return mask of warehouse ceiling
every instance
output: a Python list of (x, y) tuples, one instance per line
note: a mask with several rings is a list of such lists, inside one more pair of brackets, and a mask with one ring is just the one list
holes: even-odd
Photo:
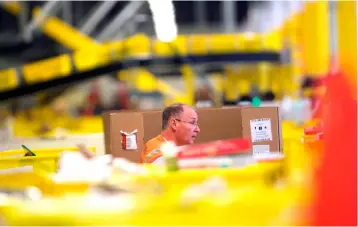
[[(46, 58), (70, 51), (64, 48), (60, 45), (40, 32), (36, 32), (31, 42), (24, 42), (22, 34), (24, 27), (28, 26), (31, 19), (30, 13), (36, 7), (42, 7), (49, 2), (43, 1), (23, 1), (22, 3), (27, 12), (22, 18), (13, 16), (4, 10), (0, 8), (0, 19), (2, 22), (0, 29), (0, 68), (5, 68), (21, 64)], [(76, 1), (68, 2), (64, 1), (62, 4), (67, 4), (67, 19), (65, 15), (64, 8), (60, 8), (54, 11), (52, 15), (62, 18), (71, 25), (76, 28), (80, 28), (95, 9), (100, 5), (101, 1)], [(179, 32), (189, 32), (199, 26), (198, 21), (198, 6), (197, 1), (175, 1), (174, 4), (176, 12), (176, 18), (179, 28)], [(223, 3), (220, 1), (203, 1), (199, 7), (204, 7), (204, 24), (214, 30), (222, 24), (222, 13), (221, 8)], [(129, 1), (118, 1), (111, 8), (101, 21), (96, 27), (90, 35), (95, 38), (127, 5)], [(246, 20), (249, 5), (249, 1), (236, 1), (236, 22), (238, 25)], [(153, 33), (153, 27), (146, 25), (138, 28), (139, 32)], [(149, 9), (144, 9), (138, 13), (150, 14)], [(199, 25), (203, 26), (203, 22)]]

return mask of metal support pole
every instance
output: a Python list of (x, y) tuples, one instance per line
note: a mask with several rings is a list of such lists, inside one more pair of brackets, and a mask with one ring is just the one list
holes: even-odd
[(99, 23), (105, 16), (114, 6), (117, 2), (115, 1), (105, 1), (103, 2), (98, 4), (99, 6), (96, 5), (96, 10), (86, 19), (84, 24), (81, 26), (80, 31), (83, 33), (87, 34), (91, 34), (92, 33)]
[(25, 31), (25, 28), (29, 18), (29, 7), (28, 2), (24, 1), (25, 2), (21, 2), (21, 11), (20, 13), (18, 23), (19, 21), (19, 28), (20, 34), (22, 34), (23, 35)]
[(195, 5), (196, 17), (196, 21), (197, 25), (201, 27), (205, 27), (206, 25), (206, 10), (205, 5), (206, 7), (205, 1), (194, 1)]
[(133, 1), (129, 3), (126, 6), (112, 21), (96, 38), (96, 39), (102, 42), (107, 40), (117, 33), (117, 31), (121, 29), (129, 19), (133, 17), (142, 6), (144, 2), (145, 1)]
[(26, 27), (24, 33), (24, 38), (26, 41), (30, 41), (32, 40), (33, 32), (45, 21), (47, 17), (55, 12), (58, 8), (60, 1), (56, 0), (57, 1), (50, 1), (46, 2), (44, 6), (42, 8), (39, 14), (33, 19), (30, 22)]
[(330, 56), (335, 56), (335, 58), (338, 54), (338, 37), (337, 18), (337, 3), (334, 1), (330, 1), (329, 4), (329, 20), (330, 26), (329, 24), (330, 36)]
[(282, 26), (284, 17), (284, 12), (282, 7), (283, 3), (284, 2), (281, 2), (273, 0), (274, 1), (270, 1), (271, 9), (271, 29), (273, 30), (278, 29)]
[(124, 39), (124, 38), (134, 34), (135, 33), (136, 33), (143, 24), (149, 21), (149, 17), (147, 15), (143, 14), (138, 14), (129, 22), (124, 26), (118, 32), (114, 37), (114, 39), (118, 40)]
[(64, 21), (70, 25), (72, 25), (73, 18), (72, 15), (72, 2), (70, 1), (64, 1), (60, 2), (62, 3), (62, 16)]
[(236, 28), (236, 2), (234, 1), (222, 1), (222, 15), (224, 31), (228, 33), (234, 32)]

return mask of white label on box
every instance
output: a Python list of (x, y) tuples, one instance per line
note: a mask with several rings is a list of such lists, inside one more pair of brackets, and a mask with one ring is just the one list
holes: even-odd
[(261, 118), (263, 119), (258, 119), (250, 120), (251, 134), (251, 138), (252, 142), (256, 142), (271, 141), (272, 139), (271, 120), (268, 118)]
[(271, 153), (270, 152), (270, 146), (268, 145), (254, 145), (252, 146), (253, 150), (253, 155), (255, 156), (259, 156), (267, 154)]
[(122, 137), (122, 149), (125, 150), (136, 150), (138, 146), (137, 145), (137, 129), (130, 133), (128, 133), (121, 131)]

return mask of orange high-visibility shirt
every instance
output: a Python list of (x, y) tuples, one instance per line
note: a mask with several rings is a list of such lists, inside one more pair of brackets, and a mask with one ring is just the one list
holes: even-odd
[(160, 135), (158, 135), (158, 136), (150, 140), (145, 144), (144, 149), (141, 153), (141, 158), (140, 162), (143, 163), (151, 163), (155, 161), (157, 159), (162, 156), (162, 152), (160, 151), (160, 147), (162, 143), (164, 143), (167, 141)]

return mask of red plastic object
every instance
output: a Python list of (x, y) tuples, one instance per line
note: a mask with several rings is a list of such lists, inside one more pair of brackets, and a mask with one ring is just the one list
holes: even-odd
[(311, 225), (316, 226), (357, 226), (357, 98), (352, 96), (352, 89), (356, 89), (355, 85), (350, 84), (344, 76), (342, 72), (337, 72), (330, 76), (327, 86), (327, 91), (325, 99), (330, 102), (323, 102), (324, 108), (323, 121), (324, 125), (325, 147), (322, 159), (322, 164), (315, 174), (316, 190), (317, 199), (313, 203), (313, 219)]
[(319, 126), (315, 126), (306, 128), (304, 130), (304, 135), (314, 135), (320, 133), (324, 132), (323, 131), (323, 128), (320, 124)]
[(206, 143), (181, 147), (177, 157), (180, 159), (185, 159), (196, 158), (209, 157), (218, 156), (233, 155), (247, 153), (251, 147), (251, 143), (246, 139), (238, 138), (240, 139), (234, 139), (222, 140)]
[(87, 103), (86, 103), (84, 108), (82, 112), (83, 115), (86, 116), (92, 116), (94, 113), (95, 106), (98, 104), (99, 100), (99, 86), (95, 83), (94, 83), (91, 88), (88, 95), (87, 99)]
[(120, 109), (128, 109), (130, 108), (130, 104), (129, 102), (130, 98), (129, 96), (129, 92), (124, 82), (118, 82), (117, 89), (117, 96), (116, 100), (117, 104), (122, 108)]
[(317, 133), (316, 135), (316, 139), (319, 140), (323, 140), (324, 138), (324, 133), (323, 132), (321, 133)]

